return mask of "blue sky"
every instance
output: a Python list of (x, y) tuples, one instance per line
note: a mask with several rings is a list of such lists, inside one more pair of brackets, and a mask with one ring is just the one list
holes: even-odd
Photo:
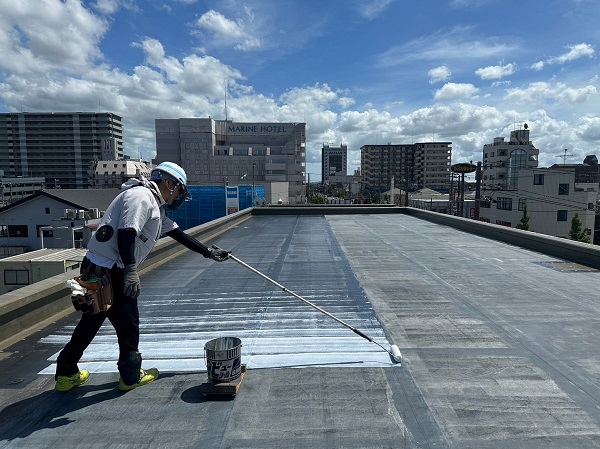
[(154, 118), (204, 117), (225, 118), (225, 85), (228, 117), (236, 121), (307, 122), (307, 168), (312, 180), (320, 178), (320, 153), (323, 143), (349, 145), (349, 171), (359, 167), (362, 144), (452, 141), (454, 162), (481, 161), (483, 145), (528, 123), (531, 139), (540, 150), (540, 167), (562, 162), (565, 148), (570, 156), (566, 161), (579, 164), (588, 153), (600, 156), (600, 113), (598, 49), (600, 10), (596, 0), (444, 0), (413, 2), (401, 0), (254, 0), (245, 2), (230, 0), (0, 0), (0, 111), (112, 111), (124, 117), (126, 154), (147, 159), (155, 155)]

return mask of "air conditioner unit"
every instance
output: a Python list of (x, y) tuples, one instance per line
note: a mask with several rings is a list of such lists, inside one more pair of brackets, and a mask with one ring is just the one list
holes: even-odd
[(65, 209), (64, 211), (64, 215), (66, 219), (75, 219), (76, 215), (76, 211), (73, 209)]

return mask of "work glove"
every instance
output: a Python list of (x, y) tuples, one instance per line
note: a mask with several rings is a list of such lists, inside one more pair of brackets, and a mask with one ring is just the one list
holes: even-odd
[(229, 257), (229, 251), (224, 250), (217, 248), (212, 248), (210, 254), (210, 258), (215, 261), (222, 262), (228, 259)]
[(124, 289), (123, 291), (125, 295), (133, 299), (135, 299), (139, 296), (141, 289), (140, 279), (136, 269), (135, 265), (131, 264), (124, 266)]

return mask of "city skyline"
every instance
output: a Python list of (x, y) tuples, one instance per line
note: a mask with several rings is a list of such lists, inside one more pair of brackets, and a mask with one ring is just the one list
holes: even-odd
[(581, 163), (588, 154), (600, 154), (599, 67), (596, 55), (600, 10), (593, 0), (509, 2), (497, 0), (449, 0), (426, 4), (396, 0), (342, 1), (257, 0), (247, 4), (238, 1), (194, 0), (63, 0), (0, 0), (0, 112), (52, 112), (73, 111), (112, 112), (123, 117), (125, 154), (149, 160), (156, 154), (155, 118), (209, 117), (244, 122), (307, 122), (307, 170), (313, 181), (321, 177), (321, 151), (323, 144), (348, 146), (348, 174), (360, 166), (360, 147), (364, 145), (452, 141), (452, 163), (482, 160), (483, 145), (528, 124), (534, 145), (540, 149), (540, 167), (564, 162)]

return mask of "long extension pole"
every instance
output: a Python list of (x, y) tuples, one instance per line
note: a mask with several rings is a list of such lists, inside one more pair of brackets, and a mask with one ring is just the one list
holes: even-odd
[[(355, 333), (361, 337), (375, 344), (388, 353), (393, 363), (397, 364), (402, 362), (402, 355), (397, 345), (392, 345), (390, 351), (369, 336), (340, 319), (306, 299), (290, 290), (251, 266), (229, 253), (229, 258), (233, 260), (274, 285), (284, 292), (291, 295), (324, 314)], [(219, 249), (215, 244), (212, 248)]]

